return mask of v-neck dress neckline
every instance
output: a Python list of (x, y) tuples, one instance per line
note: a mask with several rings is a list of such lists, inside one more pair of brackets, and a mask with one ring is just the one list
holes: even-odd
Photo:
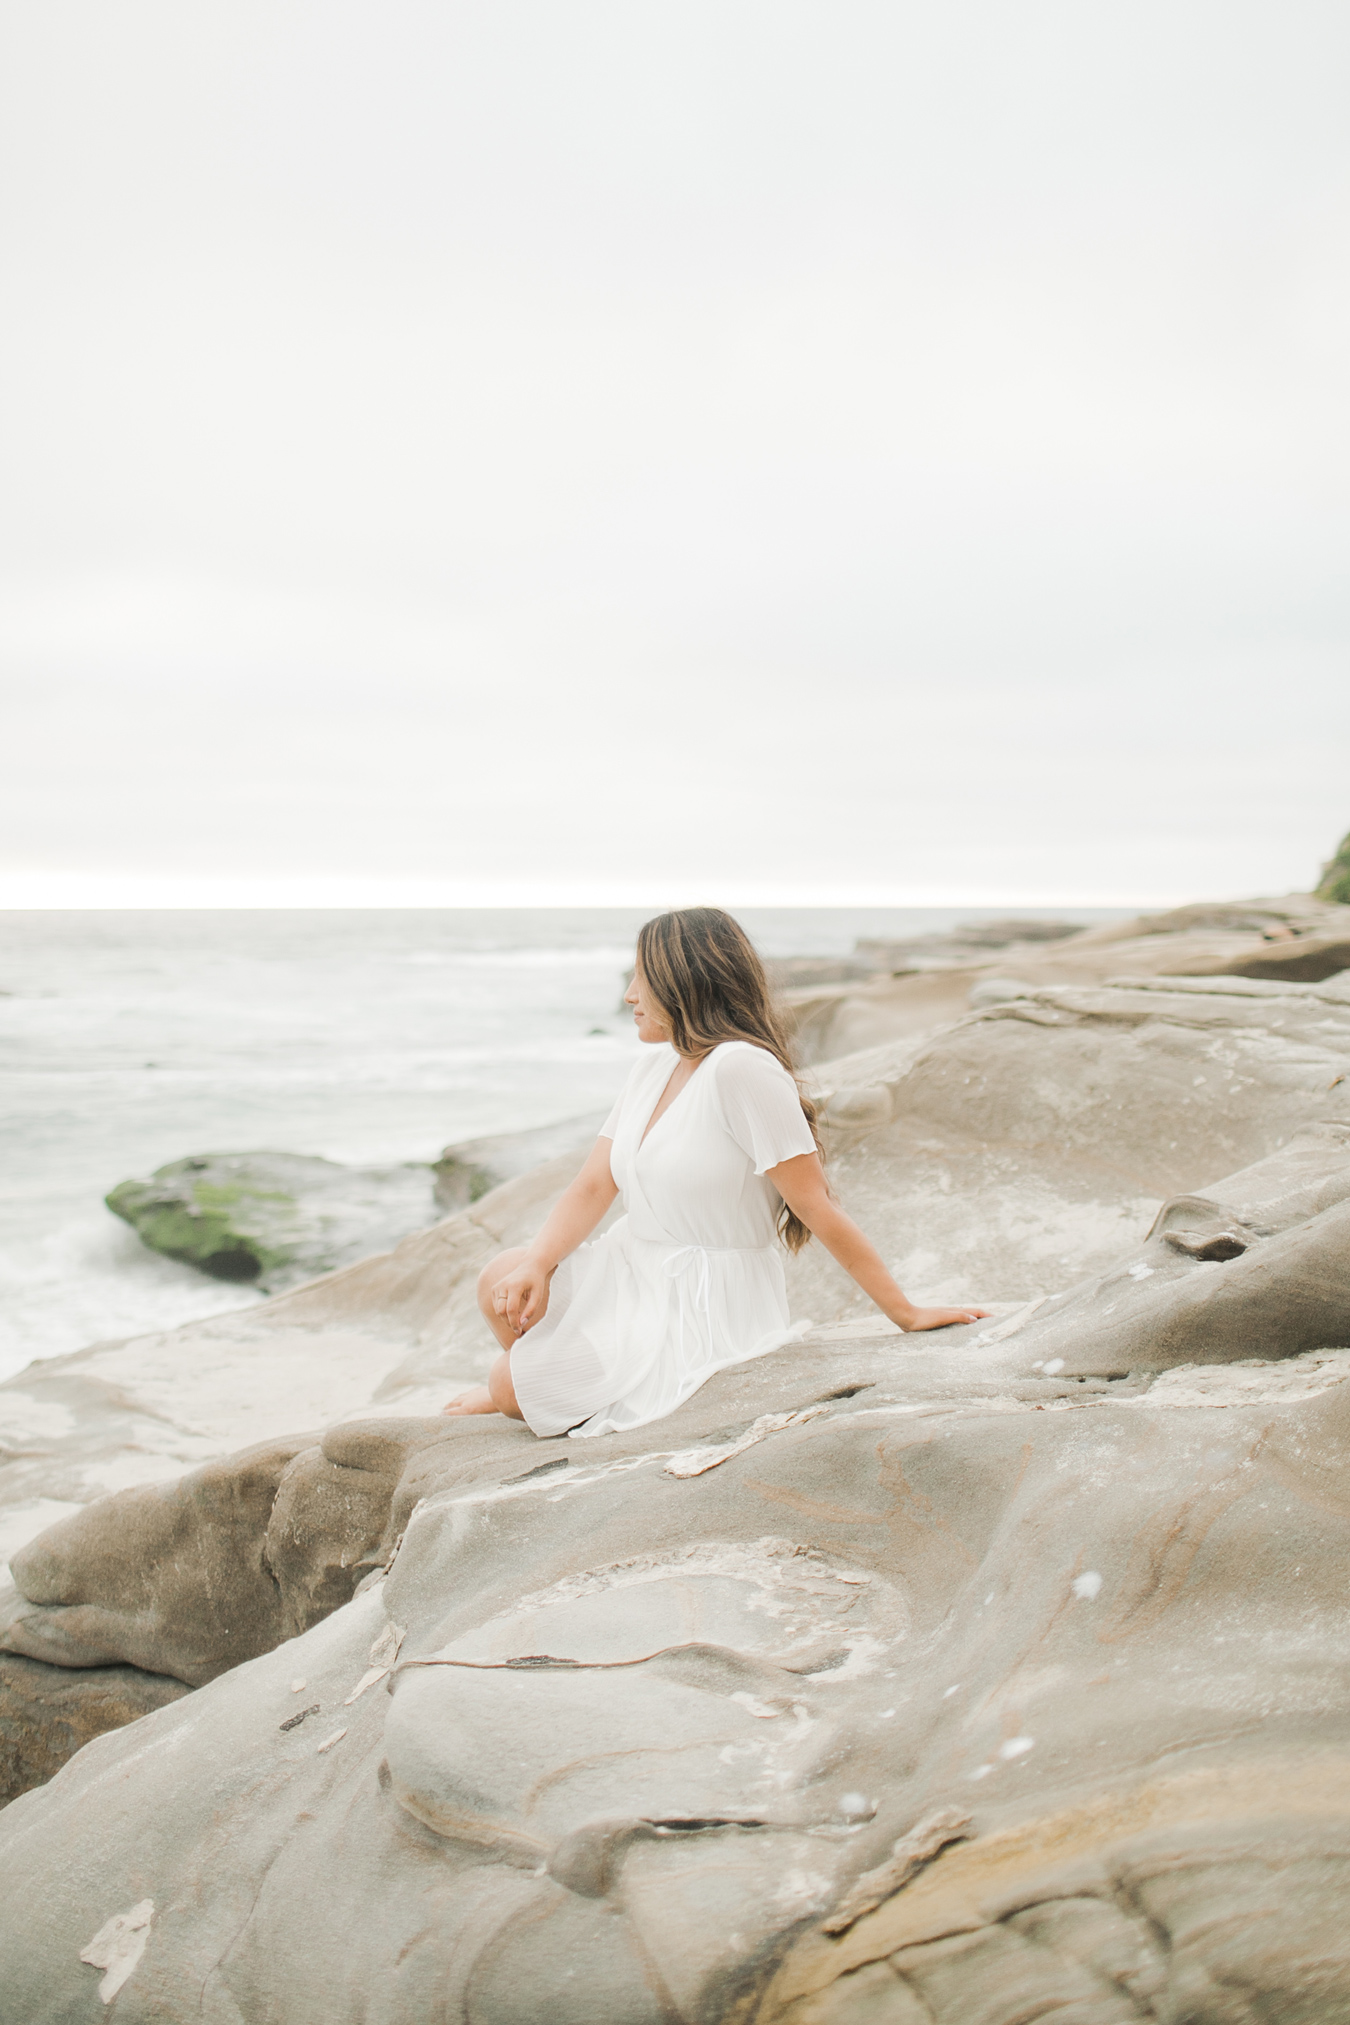
[(676, 1063), (657, 1093), (639, 1137), (637, 1151), (641, 1151), (651, 1134), (670, 1114), (685, 1096), (712, 1055), (716, 1052), (715, 1048), (696, 1062), (688, 1077), (659, 1116), (654, 1115), (660, 1106), (666, 1090), (678, 1069), (682, 1058), (676, 1055)]
[(669, 1414), (715, 1371), (765, 1353), (802, 1334), (810, 1323), (791, 1321), (776, 1221), (783, 1205), (767, 1173), (781, 1161), (816, 1150), (795, 1082), (773, 1055), (752, 1042), (722, 1042), (705, 1056), (658, 1119), (652, 1115), (680, 1059), (669, 1043), (643, 1049), (602, 1131), (624, 1212), (609, 1229), (562, 1260), (552, 1278), (546, 1315), (510, 1350), (513, 1385), (527, 1424), (538, 1434), (596, 1435), (636, 1427)]

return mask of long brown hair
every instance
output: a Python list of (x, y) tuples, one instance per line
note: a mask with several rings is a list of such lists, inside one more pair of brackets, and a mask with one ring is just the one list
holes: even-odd
[[(786, 1028), (774, 1006), (762, 962), (744, 930), (730, 915), (718, 908), (696, 907), (668, 912), (645, 923), (638, 933), (637, 962), (645, 985), (670, 1026), (673, 1045), (681, 1055), (699, 1058), (724, 1041), (746, 1041), (767, 1049), (796, 1080)], [(810, 1240), (810, 1230), (784, 1203), (778, 1219), (779, 1234), (790, 1251), (797, 1252)], [(823, 1155), (814, 1105), (797, 1083), (798, 1098), (818, 1151)]]

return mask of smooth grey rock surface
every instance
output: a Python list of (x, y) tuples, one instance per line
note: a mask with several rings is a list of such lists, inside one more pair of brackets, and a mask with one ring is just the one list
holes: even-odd
[[(1350, 1355), (1324, 1355), (1213, 1371), (1202, 1399), (1173, 1373), (1144, 1388), (1056, 1389), (1015, 1367), (1013, 1342), (958, 1360), (924, 1344), (802, 1346), (714, 1383), (642, 1453), (633, 1439), (564, 1445), (551, 1471), (524, 1430), (462, 1423), (432, 1449), (390, 1574), (310, 1630), (78, 1756), (54, 1781), (0, 1815), (0, 1859), (17, 1882), (0, 1917), (0, 1978), (33, 2024), (100, 2015), (82, 1947), (111, 1916), (151, 1900), (151, 1937), (121, 1999), (128, 2017), (418, 2021), (442, 2014), (471, 2021), (852, 2018), (874, 1968), (952, 2025), (1090, 1997), (1104, 2016), (1225, 2017), (1193, 1996), (1243, 1973), (1244, 2000), (1267, 2011), (1311, 1988), (1329, 2018), (1350, 1999), (1350, 1938), (1332, 1922), (1350, 1828), (1343, 1581), (1350, 1511), (1327, 1492), (1350, 1466)], [(842, 1935), (824, 1932), (835, 1908), (934, 1807), (969, 1813), (971, 1832)], [(820, 1412), (691, 1477), (671, 1474), (669, 1441), (722, 1446), (767, 1399)]]

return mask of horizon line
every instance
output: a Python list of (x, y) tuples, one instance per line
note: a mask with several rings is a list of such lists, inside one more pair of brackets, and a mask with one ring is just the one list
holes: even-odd
[(0, 873), (0, 912), (57, 911), (353, 911), (518, 909), (663, 909), (698, 904), (751, 908), (1078, 908), (1138, 910), (1175, 907), (1195, 896), (1157, 890), (1129, 892), (1021, 886), (883, 886), (841, 881), (791, 884), (734, 879), (568, 880), (553, 881), (382, 879), (319, 877), (253, 878), (161, 877), (75, 873)]

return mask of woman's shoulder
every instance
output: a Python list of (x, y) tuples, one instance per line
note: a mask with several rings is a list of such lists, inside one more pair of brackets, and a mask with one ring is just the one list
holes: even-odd
[(737, 1039), (720, 1043), (712, 1054), (710, 1066), (714, 1066), (718, 1083), (760, 1084), (782, 1080), (795, 1087), (793, 1076), (770, 1049), (754, 1041)]

